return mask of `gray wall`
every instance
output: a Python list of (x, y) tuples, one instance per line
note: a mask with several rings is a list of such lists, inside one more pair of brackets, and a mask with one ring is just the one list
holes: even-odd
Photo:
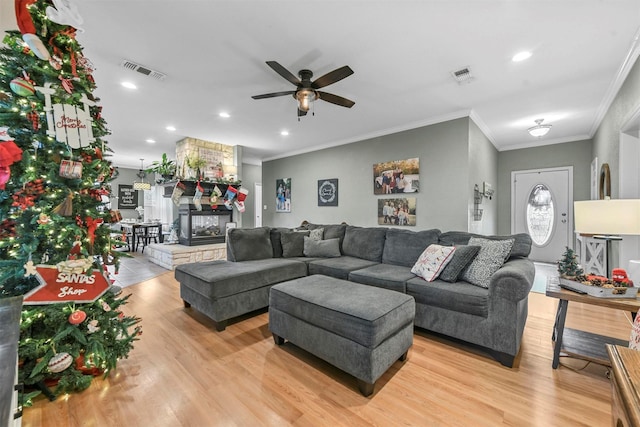
[(620, 132), (622, 125), (629, 120), (640, 107), (640, 59), (638, 59), (618, 92), (594, 136), (592, 157), (598, 157), (598, 164), (608, 163), (611, 171), (611, 193), (612, 198), (617, 198), (619, 194), (619, 168)]
[(490, 184), (496, 192), (491, 199), (483, 197), (480, 207), (483, 211), (482, 218), (480, 221), (475, 221), (473, 217), (474, 201), (474, 193), (470, 191), (468, 201), (469, 219), (468, 230), (476, 233), (488, 235), (497, 234), (497, 227), (498, 221), (496, 204), (497, 206), (498, 168), (498, 151), (475, 123), (471, 119), (469, 130), (469, 152), (468, 156), (469, 162), (468, 166), (469, 180), (468, 184), (466, 188), (472, 190), (476, 184), (482, 193), (483, 190), (483, 183), (486, 182)]
[[(373, 163), (418, 157), (420, 161), (420, 193), (416, 194), (417, 202), (417, 226), (409, 228), (417, 230), (433, 228), (444, 230), (467, 230), (469, 210), (473, 189), (469, 163), (470, 154), (478, 154), (478, 159), (474, 159), (473, 179), (495, 180), (496, 156), (495, 149), (488, 147), (486, 138), (477, 136), (479, 130), (468, 117), (313, 152), (265, 162), (262, 168), (263, 202), (268, 208), (263, 213), (263, 224), (269, 226), (295, 227), (305, 220), (316, 223), (331, 223), (342, 222), (362, 226), (377, 226), (377, 200), (385, 196), (373, 195)], [(318, 179), (339, 178), (339, 207), (318, 207), (316, 194)], [(280, 178), (292, 178), (292, 200), (290, 213), (275, 213), (275, 181)], [(485, 220), (487, 224), (496, 224), (496, 217), (490, 210)], [(470, 138), (474, 146), (470, 150)]]
[(499, 152), (498, 157), (498, 195), (497, 200), (498, 234), (510, 234), (511, 230), (511, 171), (567, 166), (573, 166), (573, 184), (574, 200), (590, 199), (590, 172), (592, 140), (583, 140), (581, 141)]

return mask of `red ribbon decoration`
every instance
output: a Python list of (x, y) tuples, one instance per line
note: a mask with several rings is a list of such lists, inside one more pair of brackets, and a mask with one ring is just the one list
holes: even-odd
[(7, 167), (14, 163), (22, 159), (22, 150), (16, 145), (14, 141), (2, 141), (0, 144), (0, 167)]
[(90, 217), (86, 217), (85, 219), (86, 225), (87, 223), (88, 236), (90, 244), (93, 246), (93, 245), (95, 238), (95, 232), (98, 226), (102, 224), (103, 223), (103, 219), (99, 218), (95, 219)]

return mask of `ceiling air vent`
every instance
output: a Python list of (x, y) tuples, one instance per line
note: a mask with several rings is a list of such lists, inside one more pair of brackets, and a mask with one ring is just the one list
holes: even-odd
[(454, 78), (458, 84), (469, 83), (475, 79), (475, 77), (471, 75), (470, 67), (466, 67), (456, 71), (454, 71), (451, 73)]
[(127, 60), (123, 60), (121, 64), (123, 68), (131, 70), (139, 73), (151, 78), (162, 81), (166, 78), (166, 75), (162, 73), (143, 66)]

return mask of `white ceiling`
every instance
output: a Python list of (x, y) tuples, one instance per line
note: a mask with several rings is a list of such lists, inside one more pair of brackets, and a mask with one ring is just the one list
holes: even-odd
[[(94, 64), (102, 113), (112, 133), (107, 139), (115, 153), (112, 160), (116, 166), (138, 168), (143, 157), (146, 165), (166, 151), (173, 158), (175, 142), (187, 136), (220, 143), (244, 146), (245, 161), (252, 163), (470, 115), (499, 150), (591, 138), (611, 100), (639, 53), (640, 0), (527, 0), (355, 1), (298, 0), (292, 1), (76, 0), (85, 32), (77, 35), (86, 55)], [(297, 121), (295, 100), (289, 96), (253, 101), (252, 95), (295, 89), (264, 63), (273, 59), (295, 74), (302, 68), (312, 69), (315, 78), (346, 64), (356, 73), (322, 90), (356, 101), (351, 110), (317, 100), (314, 114)], [(164, 81), (154, 80), (119, 66), (124, 58), (168, 75)], [(0, 29), (16, 28), (12, 0), (1, 0)], [(548, 135), (539, 140), (525, 132), (540, 117), (553, 126)], [(460, 85), (453, 80), (451, 72), (469, 66), (476, 80)], [(534, 54), (528, 61), (513, 63), (511, 57), (520, 50), (529, 50)], [(132, 91), (119, 86), (122, 80), (135, 81), (139, 90)], [(217, 115), (223, 110), (232, 115), (226, 120)], [(178, 129), (174, 132), (164, 130), (169, 123)], [(149, 137), (158, 141), (153, 145), (144, 141)], [(285, 137), (279, 134), (285, 129), (291, 133)]]

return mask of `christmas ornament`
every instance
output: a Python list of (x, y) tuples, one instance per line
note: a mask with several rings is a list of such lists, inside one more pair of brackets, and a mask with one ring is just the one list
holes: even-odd
[(52, 358), (48, 362), (47, 366), (50, 372), (54, 373), (58, 373), (63, 371), (69, 367), (73, 361), (73, 358), (69, 354), (65, 352), (54, 354)]
[(37, 220), (37, 223), (41, 225), (48, 225), (51, 220), (51, 219), (48, 215), (44, 213), (40, 213)]
[(72, 94), (74, 89), (71, 78), (69, 79), (63, 78), (60, 74), (59, 79), (63, 88), (67, 93)]
[(6, 184), (9, 180), (10, 176), (10, 168), (8, 167), (4, 167), (0, 166), (0, 190), (4, 190), (6, 186)]
[(61, 204), (60, 204), (53, 209), (53, 213), (55, 213), (62, 216), (71, 216), (73, 212), (73, 195), (74, 194), (70, 193)]
[(105, 312), (109, 312), (111, 311), (111, 307), (104, 301), (102, 301), (102, 307)]
[(52, 67), (53, 68), (58, 71), (61, 70), (63, 63), (62, 59), (55, 55), (54, 55), (49, 59), (49, 63)]
[(37, 271), (35, 265), (31, 259), (30, 258), (24, 266), (25, 270), (24, 278), (25, 277), (27, 277), (35, 275)]
[(44, 183), (42, 179), (36, 179), (25, 184), (23, 189), (15, 191), (12, 197), (13, 201), (12, 206), (17, 207), (20, 209), (24, 210), (35, 205), (35, 201), (38, 197), (44, 193)]
[(96, 232), (98, 226), (102, 224), (105, 221), (101, 218), (98, 218), (86, 217), (85, 222), (87, 226), (87, 232), (90, 244), (91, 245), (95, 244), (94, 243), (95, 237), (95, 230)]
[(34, 23), (28, 8), (29, 5), (33, 4), (37, 0), (15, 0), (15, 11), (18, 27), (25, 42), (38, 58), (45, 60), (49, 59), (50, 55), (42, 40), (36, 35), (36, 31)]
[(16, 145), (14, 141), (0, 141), (0, 166), (9, 166), (16, 162), (20, 161), (22, 158), (22, 150)]
[(11, 90), (16, 94), (20, 96), (24, 96), (25, 97), (33, 95), (35, 93), (35, 89), (32, 83), (25, 79), (21, 77), (17, 77), (11, 81), (9, 85)]
[(98, 320), (94, 319), (90, 321), (89, 322), (87, 326), (88, 332), (89, 333), (94, 333), (100, 330), (100, 329), (98, 326)]
[(84, 321), (86, 319), (87, 315), (84, 311), (81, 310), (77, 310), (75, 311), (69, 315), (68, 320), (70, 324), (74, 325), (78, 325)]
[(70, 160), (62, 160), (60, 164), (59, 175), (64, 178), (73, 179), (78, 179), (82, 178), (82, 172), (83, 166), (81, 162)]

